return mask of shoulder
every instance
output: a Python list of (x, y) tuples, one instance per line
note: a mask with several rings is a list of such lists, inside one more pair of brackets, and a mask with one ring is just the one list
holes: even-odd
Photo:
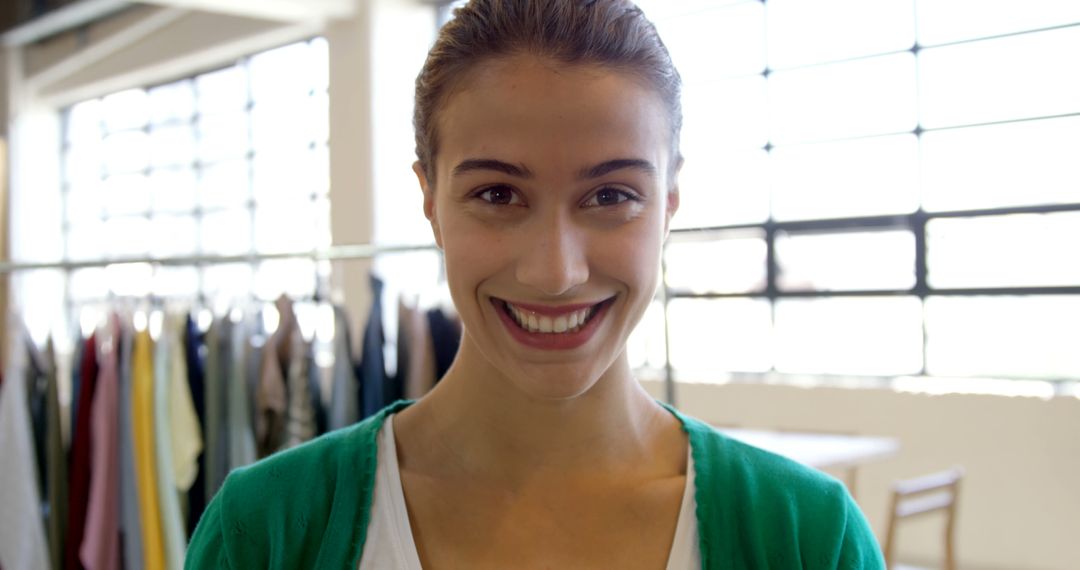
[(392, 406), (353, 426), (332, 432), (300, 446), (280, 452), (249, 466), (234, 470), (209, 505), (192, 538), (188, 554), (197, 568), (201, 559), (208, 567), (266, 567), (270, 555), (290, 567), (334, 567), (348, 565), (351, 554), (359, 552), (366, 526), (377, 459), (377, 436), (386, 416), (403, 406)]
[(691, 442), (697, 481), (698, 515), (703, 550), (713, 560), (706, 567), (748, 565), (752, 567), (859, 568), (883, 568), (877, 543), (863, 515), (843, 484), (826, 474), (786, 458), (732, 439), (696, 419), (680, 416)]

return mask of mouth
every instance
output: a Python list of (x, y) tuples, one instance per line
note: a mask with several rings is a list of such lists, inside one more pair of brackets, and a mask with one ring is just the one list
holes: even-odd
[(616, 300), (612, 297), (593, 304), (570, 305), (561, 307), (544, 307), (523, 305), (492, 297), (492, 302), (512, 337), (524, 344), (535, 348), (552, 349), (571, 349), (582, 345), (590, 339), (606, 311)]

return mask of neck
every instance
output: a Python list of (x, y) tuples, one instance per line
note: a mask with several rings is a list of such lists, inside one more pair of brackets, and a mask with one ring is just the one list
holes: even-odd
[[(395, 420), (395, 431), (411, 442), (428, 441), (438, 446), (429, 450), (442, 462), (471, 477), (489, 478), (517, 486), (539, 477), (569, 477), (654, 464), (656, 448), (669, 448), (672, 437), (679, 438), (678, 421), (652, 399), (632, 376), (625, 352), (581, 395), (556, 400), (538, 398), (522, 392), (512, 380), (499, 373), (466, 339), (452, 368), (431, 393)], [(407, 441), (398, 448), (417, 449)], [(410, 462), (407, 452), (402, 463)]]

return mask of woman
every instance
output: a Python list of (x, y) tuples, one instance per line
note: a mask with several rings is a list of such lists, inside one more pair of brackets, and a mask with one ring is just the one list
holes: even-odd
[(628, 0), (472, 0), (442, 31), (417, 81), (415, 120), (418, 160), (414, 166), (436, 243), (444, 251), (449, 288), (465, 328), (461, 348), (451, 369), (434, 390), (416, 404), (399, 403), (359, 424), (233, 473), (202, 519), (189, 551), (188, 567), (377, 568), (881, 568), (881, 558), (865, 520), (840, 483), (805, 467), (727, 439), (707, 426), (654, 402), (632, 377), (625, 342), (655, 293), (661, 247), (679, 203), (679, 77), (653, 27)]

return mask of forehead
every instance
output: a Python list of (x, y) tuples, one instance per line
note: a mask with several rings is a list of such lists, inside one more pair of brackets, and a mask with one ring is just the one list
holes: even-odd
[(659, 168), (664, 168), (669, 160), (671, 129), (663, 101), (655, 91), (634, 74), (596, 65), (557, 63), (531, 56), (514, 56), (485, 62), (477, 66), (461, 79), (457, 90), (448, 97), (437, 117), (440, 142), (436, 161), (439, 170), (464, 158), (491, 157), (520, 162), (542, 169), (545, 165), (578, 169), (583, 165), (613, 158), (637, 157), (652, 161)]

